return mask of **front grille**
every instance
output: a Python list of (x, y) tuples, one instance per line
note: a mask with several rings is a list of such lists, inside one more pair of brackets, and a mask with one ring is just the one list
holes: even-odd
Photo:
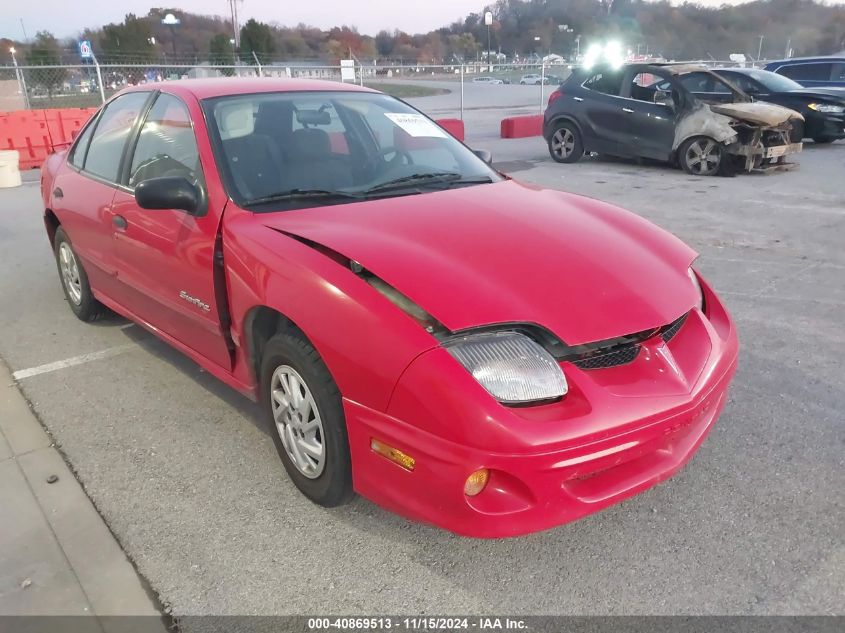
[(604, 369), (624, 365), (632, 362), (637, 358), (643, 342), (658, 335), (667, 343), (675, 337), (683, 326), (687, 318), (688, 312), (674, 321), (658, 329), (650, 330), (627, 336), (596, 343), (584, 345), (573, 348), (570, 354), (559, 359), (569, 361), (581, 369), (588, 370)]
[(630, 345), (614, 350), (594, 355), (574, 361), (574, 364), (584, 370), (608, 368), (627, 364), (635, 360), (640, 350), (640, 345)]

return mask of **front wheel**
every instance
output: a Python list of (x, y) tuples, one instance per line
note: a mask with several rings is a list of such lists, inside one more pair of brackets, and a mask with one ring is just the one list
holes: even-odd
[(273, 336), (266, 344), (262, 355), (261, 372), (261, 390), (262, 406), (269, 430), (287, 473), (300, 491), (315, 503), (327, 507), (342, 505), (353, 497), (351, 465), (345, 418), (338, 388), (319, 354), (303, 335), (293, 332), (286, 332)]
[(559, 163), (576, 163), (583, 155), (584, 151), (583, 144), (579, 130), (575, 125), (569, 122), (558, 123), (548, 140), (549, 153), (554, 160)]
[(684, 171), (690, 174), (700, 176), (712, 176), (718, 174), (723, 158), (723, 150), (721, 145), (712, 138), (700, 136), (688, 139), (681, 146), (678, 152), (678, 160)]

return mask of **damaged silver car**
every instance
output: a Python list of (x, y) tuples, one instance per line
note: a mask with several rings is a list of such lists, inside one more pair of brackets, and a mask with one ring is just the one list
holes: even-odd
[[(545, 114), (543, 131), (552, 159), (563, 164), (575, 162), (588, 152), (624, 157), (647, 158), (676, 163), (691, 175), (731, 174), (741, 171), (782, 169), (788, 166), (787, 157), (802, 150), (803, 116), (791, 109), (756, 101), (733, 85), (701, 65), (677, 65), (631, 64), (616, 68), (607, 66), (576, 70), (550, 97)], [(726, 100), (723, 91), (728, 91), (732, 97)]]

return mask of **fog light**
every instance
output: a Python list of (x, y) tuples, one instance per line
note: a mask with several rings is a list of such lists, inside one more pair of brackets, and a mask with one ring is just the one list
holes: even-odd
[(413, 471), (415, 466), (415, 459), (398, 449), (387, 445), (380, 441), (375, 439), (371, 439), (371, 449), (378, 454), (397, 464), (408, 471)]
[(467, 496), (476, 496), (484, 490), (489, 478), (489, 471), (486, 469), (480, 469), (470, 474), (465, 483), (464, 491)]

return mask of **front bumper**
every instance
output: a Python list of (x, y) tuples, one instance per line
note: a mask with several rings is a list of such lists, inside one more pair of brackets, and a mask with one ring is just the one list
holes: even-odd
[[(561, 403), (516, 409), (499, 406), (441, 349), (422, 354), (406, 371), (397, 386), (387, 414), (344, 400), (356, 491), (394, 512), (467, 536), (491, 538), (526, 534), (570, 522), (634, 495), (673, 475), (688, 461), (706, 437), (726, 403), (728, 387), (736, 368), (738, 344), (734, 324), (708, 287), (708, 317), (696, 309), (671, 344), (645, 343), (639, 360), (627, 366), (586, 372), (564, 363), (571, 390)], [(406, 470), (369, 449), (372, 438), (397, 448), (416, 459), (413, 471)], [(469, 498), (462, 492), (467, 475), (480, 468), (490, 469), (490, 482), (481, 494)], [(666, 367), (674, 367), (677, 375), (667, 376)]]

